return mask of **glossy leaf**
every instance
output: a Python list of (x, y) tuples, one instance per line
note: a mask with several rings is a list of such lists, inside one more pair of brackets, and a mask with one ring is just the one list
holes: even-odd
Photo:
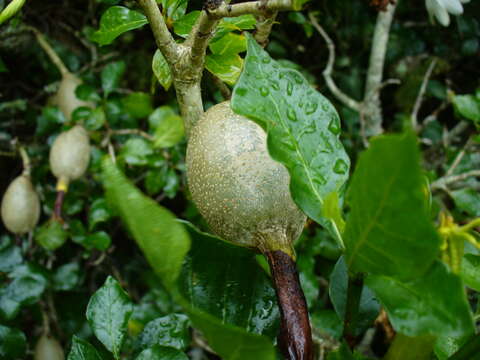
[(228, 54), (237, 54), (246, 51), (247, 41), (244, 35), (241, 35), (233, 33), (229, 33), (216, 41), (210, 42), (209, 47), (213, 54), (219, 55)]
[(366, 278), (366, 284), (373, 290), (384, 307), (395, 330), (409, 336), (431, 335), (436, 336), (446, 335), (455, 336), (474, 333), (473, 320), (462, 282), (458, 276), (450, 272), (444, 264), (436, 261), (422, 277), (406, 282), (402, 282), (392, 277), (375, 275), (371, 275)]
[(136, 119), (140, 119), (145, 118), (153, 111), (152, 100), (151, 95), (143, 92), (132, 92), (122, 99), (123, 106), (126, 112), (131, 116)]
[(167, 62), (161, 51), (157, 49), (154, 55), (152, 62), (152, 69), (154, 74), (159, 82), (163, 87), (167, 92), (171, 85), (173, 80), (171, 72)]
[(102, 88), (104, 92), (104, 96), (107, 97), (111, 92), (117, 88), (124, 73), (126, 69), (126, 65), (124, 61), (116, 61), (118, 62), (113, 62), (106, 65), (103, 69), (101, 73), (101, 78)]
[(148, 156), (153, 154), (154, 151), (151, 143), (144, 139), (139, 137), (135, 137), (130, 139), (125, 142), (123, 148), (121, 149), (120, 156), (124, 158), (126, 163), (133, 165), (146, 165), (148, 161)]
[(453, 102), (455, 110), (463, 117), (472, 121), (475, 123), (480, 125), (480, 99), (472, 95), (458, 95), (453, 98)]
[(90, 230), (94, 229), (97, 224), (105, 222), (109, 220), (112, 216), (111, 211), (106, 202), (105, 198), (99, 197), (93, 201), (89, 210), (88, 217), (88, 224)]
[(119, 359), (121, 349), (126, 333), (128, 321), (133, 310), (133, 306), (128, 296), (115, 279), (109, 276), (102, 287), (95, 292), (90, 299), (87, 309), (86, 316), (91, 328), (96, 336), (109, 351), (113, 353), (115, 358)]
[(350, 270), (390, 276), (402, 279), (411, 279), (421, 276), (431, 265), (437, 256), (440, 242), (438, 235), (431, 221), (424, 189), (424, 178), (420, 167), (419, 152), (415, 135), (411, 133), (400, 135), (389, 135), (378, 137), (371, 141), (369, 149), (361, 155), (354, 173), (348, 195), (348, 200), (351, 210), (347, 222), (345, 234), (346, 246), (346, 261)]
[(148, 23), (147, 18), (142, 14), (136, 11), (120, 6), (111, 6), (102, 16), (100, 22), (100, 28), (93, 34), (91, 39), (101, 45), (106, 45), (112, 43), (115, 38), (128, 31), (139, 28)]
[(480, 256), (472, 254), (465, 254), (462, 261), (461, 270), (461, 276), (467, 286), (479, 292), (480, 292)]
[(139, 337), (139, 343), (142, 348), (149, 348), (155, 345), (159, 345), (174, 348), (180, 350), (186, 350), (190, 344), (191, 340), (189, 327), (190, 323), (188, 317), (182, 314), (171, 314), (166, 316), (158, 318), (149, 322), (144, 328)]
[(74, 289), (79, 285), (81, 276), (81, 271), (80, 266), (78, 262), (71, 262), (63, 265), (57, 268), (54, 273), (52, 278), (53, 288), (58, 291), (66, 291)]
[(11, 281), (4, 287), (0, 288), (0, 319), (3, 318), (9, 320), (14, 319), (22, 306), (31, 305), (35, 303), (41, 296), (45, 290), (47, 285), (47, 278), (43, 271), (39, 268), (31, 264), (25, 264), (16, 267), (8, 276)]
[(141, 352), (134, 360), (187, 360), (189, 359), (186, 354), (175, 349), (156, 345)]
[(248, 50), (243, 73), (234, 89), (232, 100), (232, 109), (237, 113), (249, 117), (265, 129), (268, 135), (267, 142), (269, 152), (272, 157), (286, 166), (291, 176), (290, 189), (295, 202), (312, 219), (327, 226), (336, 238), (340, 238), (339, 230), (332, 220), (326, 220), (322, 208), (326, 197), (331, 193), (340, 191), (348, 177), (350, 161), (339, 139), (340, 130), (340, 119), (333, 105), (324, 97), (312, 88), (301, 74), (294, 70), (283, 68), (275, 61), (249, 35), (248, 40)]
[(161, 3), (163, 8), (166, 13), (167, 17), (173, 20), (176, 20), (184, 15), (188, 4), (188, 0), (160, 0)]
[(27, 346), (25, 334), (21, 331), (17, 329), (8, 327), (6, 326), (0, 325), (0, 358), (4, 360), (13, 360), (21, 358), (24, 358)]
[[(339, 318), (343, 320), (345, 317), (345, 312), (347, 299), (348, 283), (348, 270), (343, 255), (337, 262), (330, 276), (329, 287), (329, 295), (334, 308)], [(363, 286), (359, 306), (357, 321), (357, 326), (355, 330), (355, 334), (358, 335), (362, 334), (367, 328), (371, 326), (378, 315), (380, 311), (380, 306), (372, 291), (367, 286)]]
[(208, 71), (215, 75), (223, 81), (230, 85), (234, 85), (240, 75), (242, 67), (243, 61), (241, 57), (237, 54), (223, 54), (225, 55), (208, 54), (205, 60), (205, 66)]
[(21, 249), (17, 246), (14, 245), (10, 238), (6, 235), (0, 237), (0, 272), (6, 273), (12, 270), (23, 261)]
[(193, 11), (189, 13), (178, 19), (174, 22), (174, 31), (177, 35), (181, 37), (186, 38), (190, 32), (198, 18), (201, 12), (199, 11)]
[(161, 109), (157, 109), (152, 115), (157, 117), (158, 121), (155, 120), (156, 124), (156, 127), (154, 135), (154, 141), (153, 146), (157, 148), (165, 148), (173, 146), (180, 142), (184, 136), (184, 127), (183, 120), (180, 116), (175, 113), (164, 116), (160, 115), (160, 113), (164, 113)]
[(74, 335), (72, 339), (72, 346), (67, 358), (67, 360), (103, 360), (97, 351), (94, 346), (93, 346), (88, 342)]
[(470, 215), (474, 217), (480, 217), (480, 193), (474, 189), (470, 188), (462, 188), (464, 189), (455, 190), (450, 193), (456, 205), (459, 209), (464, 211)]
[(111, 205), (121, 217), (153, 268), (167, 286), (171, 286), (178, 277), (183, 260), (190, 247), (190, 239), (182, 225), (176, 222), (172, 213), (160, 206), (154, 201), (144, 195), (128, 181), (111, 160), (105, 159), (103, 163), (104, 185), (107, 192), (107, 199)]
[(62, 222), (52, 219), (51, 219), (38, 228), (35, 234), (35, 241), (45, 249), (53, 251), (62, 246), (66, 241), (68, 237), (68, 233), (63, 227)]

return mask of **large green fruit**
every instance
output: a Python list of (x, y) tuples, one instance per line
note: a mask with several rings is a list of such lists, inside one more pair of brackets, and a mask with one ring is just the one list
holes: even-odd
[(34, 189), (29, 176), (24, 174), (23, 174), (12, 181), (3, 197), (1, 207), (1, 213), (2, 219), (7, 229), (13, 233), (18, 234), (26, 233), (33, 230), (38, 221), (40, 213), (40, 204), (38, 196)]
[(64, 360), (64, 353), (62, 348), (59, 342), (54, 338), (46, 335), (42, 335), (38, 341), (35, 347), (34, 360)]
[(291, 244), (300, 234), (304, 226), (306, 218), (292, 200), (289, 189), (290, 177), (285, 167), (270, 157), (266, 145), (266, 135), (263, 129), (252, 121), (233, 112), (230, 107), (230, 102), (223, 102), (211, 108), (205, 113), (192, 130), (187, 149), (187, 179), (193, 200), (202, 215), (215, 233), (227, 240), (243, 246), (257, 248), (262, 251), (281, 250), (291, 254)]
[(77, 179), (83, 175), (88, 166), (90, 155), (90, 146), (88, 133), (82, 126), (78, 125), (59, 135), (55, 140), (50, 151), (50, 166), (53, 173), (58, 179), (62, 179), (68, 182)]

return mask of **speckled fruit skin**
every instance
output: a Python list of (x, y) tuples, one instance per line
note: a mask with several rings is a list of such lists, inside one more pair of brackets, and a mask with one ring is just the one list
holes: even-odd
[(62, 348), (58, 341), (55, 338), (46, 336), (47, 335), (42, 335), (38, 341), (35, 347), (34, 360), (64, 360), (65, 356)]
[(73, 112), (76, 108), (83, 106), (88, 107), (92, 107), (91, 103), (78, 99), (75, 93), (77, 87), (82, 84), (81, 79), (70, 73), (66, 73), (68, 74), (63, 75), (58, 91), (53, 100), (53, 104), (57, 105), (60, 110), (68, 120), (70, 120)]
[(28, 175), (21, 175), (12, 181), (3, 197), (1, 207), (1, 214), (3, 222), (6, 228), (13, 233), (18, 234), (26, 233), (33, 230), (38, 221), (40, 213), (40, 204), (38, 196), (35, 191)]
[(285, 167), (271, 158), (266, 147), (266, 135), (262, 128), (252, 121), (233, 112), (230, 107), (230, 102), (224, 102), (214, 106), (207, 111), (192, 130), (188, 144), (186, 157), (188, 185), (194, 202), (213, 231), (224, 239), (243, 246), (257, 248), (264, 252), (270, 250), (283, 250), (290, 253), (291, 244), (300, 234), (307, 219), (292, 201), (289, 189), (290, 177)]
[(55, 140), (50, 151), (50, 166), (53, 174), (58, 178), (63, 178), (68, 180), (68, 181), (77, 179), (83, 175), (88, 166), (90, 155), (90, 145), (87, 131), (81, 125), (77, 125), (69, 130), (59, 135)]

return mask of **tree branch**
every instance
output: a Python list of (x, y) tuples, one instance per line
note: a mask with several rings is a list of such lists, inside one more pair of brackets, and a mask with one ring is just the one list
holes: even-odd
[(437, 59), (433, 59), (428, 68), (424, 76), (420, 89), (413, 108), (411, 115), (411, 125), (413, 130), (418, 131), (418, 124), (417, 119), (418, 115), (427, 87), (429, 81), (437, 62)]
[(263, 1), (259, 0), (260, 1), (250, 1), (231, 5), (223, 3), (217, 8), (213, 10), (209, 11), (209, 17), (216, 19), (220, 19), (224, 17), (236, 17), (247, 14), (258, 15), (263, 15), (277, 11), (281, 11), (292, 10), (292, 0), (268, 0), (268, 2)]
[(431, 184), (431, 189), (434, 190), (441, 189), (445, 189), (447, 185), (468, 179), (470, 177), (480, 177), (480, 170), (473, 170), (457, 175), (453, 175), (439, 178)]
[(370, 136), (377, 135), (383, 132), (382, 123), (382, 111), (380, 101), (380, 95), (377, 90), (382, 82), (385, 59), (391, 26), (396, 8), (399, 0), (394, 4), (390, 4), (386, 11), (379, 12), (377, 19), (372, 43), (364, 97), (364, 127), (366, 136)]
[(185, 44), (187, 47), (191, 47), (191, 56), (192, 70), (201, 74), (203, 69), (206, 51), (209, 41), (213, 35), (215, 29), (220, 21), (219, 18), (212, 17), (210, 12), (203, 10), (192, 30), (189, 34)]
[(332, 77), (333, 68), (335, 60), (335, 46), (332, 40), (328, 34), (318, 22), (314, 16), (313, 13), (309, 13), (309, 17), (311, 22), (314, 27), (319, 33), (323, 38), (326, 43), (329, 52), (329, 56), (326, 68), (323, 72), (323, 75), (326, 82), (327, 86), (334, 96), (345, 105), (354, 110), (360, 112), (362, 107), (361, 103), (355, 100), (340, 90), (337, 86)]
[(155, 0), (138, 0), (138, 2), (142, 8), (148, 20), (158, 47), (169, 64), (174, 63), (177, 59), (179, 54), (178, 53), (177, 45), (166, 25), (162, 14), (161, 13)]
[(268, 43), (268, 39), (272, 28), (278, 13), (279, 12), (274, 12), (267, 15), (261, 15), (257, 16), (257, 21), (255, 33), (255, 40), (264, 48)]

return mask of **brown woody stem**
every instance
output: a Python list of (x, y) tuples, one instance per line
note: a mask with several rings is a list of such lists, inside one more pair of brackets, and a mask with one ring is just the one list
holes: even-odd
[(280, 311), (281, 317), (281, 324), (280, 333), (278, 339), (279, 345), (284, 355), (287, 360), (312, 360), (314, 352), (307, 305), (303, 291), (301, 287), (299, 277), (294, 260), (289, 255), (281, 250), (263, 252), (269, 263)]

